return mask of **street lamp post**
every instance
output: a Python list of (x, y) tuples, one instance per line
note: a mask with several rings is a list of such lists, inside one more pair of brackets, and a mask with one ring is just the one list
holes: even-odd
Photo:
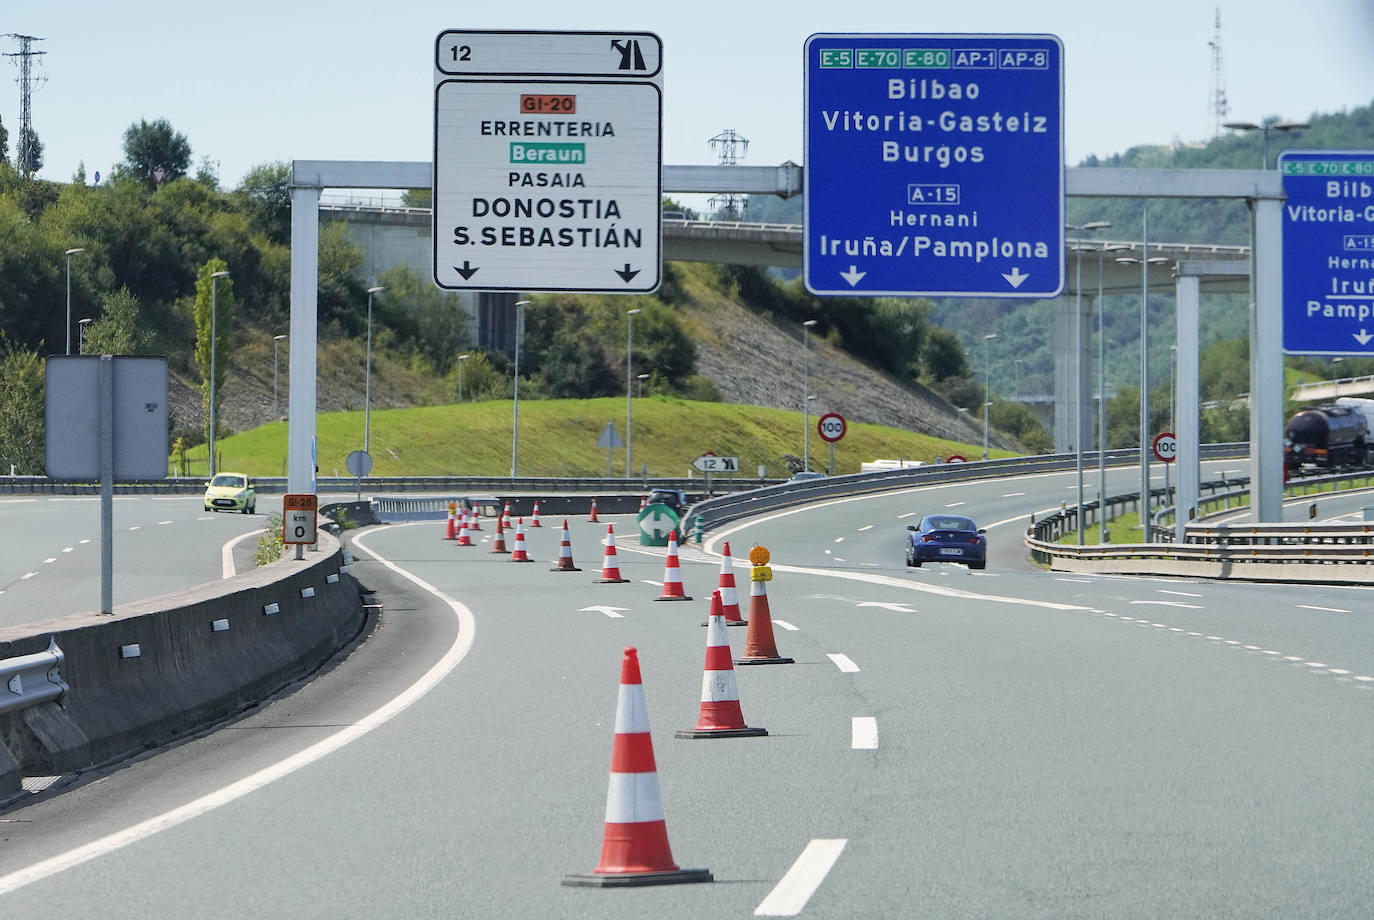
[(462, 403), (463, 399), (464, 377), (465, 362), (471, 356), (467, 353), (456, 356), (459, 363), (458, 398), (458, 402)]
[(85, 252), (84, 248), (72, 248), (65, 251), (67, 272), (66, 283), (66, 354), (71, 355), (71, 337), (70, 333), (71, 319), (71, 256)]
[(274, 372), (273, 376), (274, 410), (273, 416), (274, 420), (280, 418), (278, 392), (278, 358), (279, 342), (287, 338), (287, 334), (279, 334), (273, 336), (274, 360)]
[[(1122, 251), (1128, 247), (1117, 245), (1105, 245), (1098, 251), (1099, 275), (1097, 304), (1098, 370), (1098, 418), (1099, 504), (1105, 503), (1106, 479), (1106, 464), (1105, 453), (1108, 447), (1107, 436), (1107, 400), (1105, 388), (1105, 317), (1104, 286), (1104, 253)], [(1104, 505), (1099, 516), (1100, 543), (1108, 543), (1108, 531)]]
[[(1082, 312), (1082, 255), (1088, 248), (1077, 242), (1074, 246), (1076, 271), (1075, 292), (1075, 362), (1074, 436), (1077, 478), (1077, 514), (1076, 521), (1079, 546), (1085, 543), (1086, 522), (1084, 517), (1083, 416), (1083, 394), (1084, 384), (1082, 335), (1084, 320)], [(1085, 222), (1078, 225), (1069, 225), (1066, 229), (1076, 231), (1093, 231), (1110, 227), (1110, 222), (1097, 220)], [(1099, 506), (1099, 518), (1104, 509)]]
[(386, 289), (382, 286), (375, 286), (367, 289), (368, 301), (365, 382), (365, 429), (363, 450), (370, 455), (370, 385), (371, 359), (373, 296)]
[(513, 424), (511, 478), (516, 478), (518, 469), (518, 407), (519, 369), (524, 323), (524, 308), (533, 302), (526, 300), (516, 302), (515, 354), (514, 367), (513, 406)]
[(1262, 147), (1261, 170), (1267, 169), (1267, 158), (1268, 136), (1271, 130), (1285, 133), (1310, 127), (1309, 123), (1295, 122), (1278, 122), (1271, 124), (1258, 124), (1251, 122), (1236, 121), (1223, 123), (1223, 127), (1230, 129), (1244, 131), (1251, 131), (1258, 130), (1262, 132)]
[(638, 382), (638, 388), (637, 397), (642, 399), (644, 381), (649, 378), (650, 375), (646, 373), (642, 373), (635, 376)]
[[(1149, 257), (1138, 259), (1131, 257), (1121, 257), (1113, 260), (1122, 265), (1141, 265), (1141, 298), (1140, 321), (1141, 354), (1140, 377), (1139, 447), (1140, 453), (1140, 496), (1139, 501), (1142, 532), (1142, 542), (1150, 542), (1151, 530), (1150, 513), (1149, 458), (1151, 451), (1150, 439), (1148, 435), (1149, 405), (1148, 376), (1148, 272), (1150, 264), (1159, 264), (1169, 262), (1166, 257)], [(1148, 254), (1148, 210), (1146, 207), (1142, 220), (1142, 254)]]
[(93, 322), (93, 318), (83, 318), (78, 321), (79, 331), (78, 354), (84, 355), (84, 337), (88, 326)]
[(627, 423), (626, 430), (626, 478), (630, 478), (632, 474), (632, 384), (633, 379), (632, 360), (632, 338), (633, 318), (642, 312), (641, 307), (627, 311), (626, 388)]
[(986, 461), (989, 457), (989, 416), (991, 403), (990, 398), (990, 353), (991, 341), (997, 337), (996, 332), (984, 335), (985, 347), (985, 398), (983, 402), (983, 438), (982, 459)]
[(227, 270), (211, 273), (212, 289), (212, 317), (210, 343), (210, 356), (211, 360), (210, 375), (209, 435), (208, 439), (209, 453), (209, 470), (212, 480), (216, 471), (215, 445), (216, 427), (216, 356), (217, 344), (216, 325), (217, 303), (217, 281), (230, 275)]
[(809, 471), (809, 333), (810, 327), (816, 325), (817, 321), (813, 319), (803, 322), (803, 354), (804, 376), (803, 411), (803, 465), (804, 471)]

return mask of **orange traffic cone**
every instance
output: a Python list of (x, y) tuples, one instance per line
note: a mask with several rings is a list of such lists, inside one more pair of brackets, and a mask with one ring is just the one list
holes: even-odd
[(674, 533), (669, 536), (668, 552), (665, 564), (663, 583), (663, 592), (655, 601), (691, 601), (691, 597), (685, 595), (681, 572), (676, 534)]
[(460, 546), (470, 546), (474, 545), (470, 536), (470, 527), (467, 514), (464, 511), (461, 515), (461, 521), (457, 543)]
[(588, 521), (595, 523), (599, 522), (597, 514), (597, 505), (594, 497), (591, 501), (590, 511)]
[(737, 596), (736, 585), (733, 570), (733, 565), (729, 542), (724, 542), (723, 547), (723, 553), (718, 584), (724, 613), (725, 622), (727, 626), (744, 626), (748, 623), (742, 618)]
[(476, 504), (470, 510), (470, 525), (469, 529), (472, 531), (481, 532), (480, 521), (481, 513), (480, 509)]
[(642, 496), (640, 502), (639, 506), (639, 510), (642, 511), (647, 507), (647, 496)]
[(445, 540), (456, 540), (456, 531), (455, 520), (456, 512), (454, 503), (449, 503), (446, 529), (444, 537)]
[(583, 570), (574, 566), (571, 549), (568, 522), (564, 518), (560, 546), (560, 553), (557, 565), (550, 571), (579, 572)]
[(504, 529), (500, 520), (498, 517), (495, 535), (493, 539), (493, 543), (491, 553), (507, 554), (509, 551), (506, 546), (504, 536)]
[(605, 548), (601, 577), (593, 583), (624, 583), (630, 580), (622, 577), (618, 565), (618, 556), (616, 551), (613, 525), (608, 525), (607, 535), (604, 542)]
[(561, 883), (568, 886), (611, 887), (706, 882), (714, 880), (708, 869), (680, 869), (673, 860), (666, 829), (636, 648), (630, 647), (624, 650), (616, 714), (611, 770), (606, 803), (603, 843), (600, 861), (591, 873), (566, 875)]
[(527, 554), (523, 528), (523, 518), (519, 518), (515, 530), (515, 548), (510, 561), (517, 562), (531, 562), (535, 561)]
[(712, 594), (698, 725), (692, 730), (681, 730), (674, 733), (678, 739), (761, 736), (768, 734), (766, 729), (749, 727), (745, 724), (740, 706), (728, 635), (725, 625), (720, 592), (716, 591)]
[(764, 580), (750, 580), (750, 613), (745, 647), (742, 658), (736, 660), (735, 664), (746, 665), (794, 663), (794, 659), (781, 657), (778, 652), (771, 623), (771, 615)]
[(511, 529), (510, 508), (510, 501), (505, 502), (503, 511), (501, 516), (503, 525), (506, 529)]
[(532, 513), (532, 517), (530, 525), (533, 528), (538, 528), (542, 526), (540, 522), (539, 502), (536, 500), (533, 505)]

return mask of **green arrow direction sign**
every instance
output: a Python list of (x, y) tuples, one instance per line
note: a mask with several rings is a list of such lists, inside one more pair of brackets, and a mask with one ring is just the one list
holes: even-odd
[(655, 503), (647, 506), (639, 512), (637, 520), (641, 533), (640, 545), (657, 546), (667, 546), (669, 537), (678, 527), (679, 519), (676, 513), (666, 505)]

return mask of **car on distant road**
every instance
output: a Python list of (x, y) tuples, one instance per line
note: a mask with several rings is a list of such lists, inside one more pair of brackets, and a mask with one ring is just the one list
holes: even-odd
[(908, 566), (918, 567), (924, 562), (950, 562), (966, 564), (970, 569), (980, 570), (985, 568), (987, 548), (985, 530), (978, 528), (973, 520), (963, 516), (948, 514), (934, 514), (923, 517), (917, 525), (907, 525), (906, 562)]
[(819, 471), (807, 470), (797, 472), (791, 476), (790, 481), (795, 482), (807, 481), (821, 479), (825, 478), (825, 474)]
[(239, 511), (245, 514), (255, 514), (256, 504), (255, 490), (248, 476), (242, 473), (227, 472), (216, 474), (206, 485), (204, 496), (204, 507), (206, 511)]
[(665, 505), (674, 511), (680, 521), (688, 506), (686, 494), (683, 490), (675, 489), (653, 489), (645, 500), (647, 505), (658, 504)]

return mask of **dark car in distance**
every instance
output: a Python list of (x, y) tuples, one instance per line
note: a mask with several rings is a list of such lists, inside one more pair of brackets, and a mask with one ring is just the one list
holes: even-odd
[(987, 543), (984, 530), (978, 528), (974, 521), (964, 516), (945, 514), (935, 514), (924, 516), (917, 525), (907, 525), (906, 565), (918, 567), (924, 562), (950, 562), (966, 564), (970, 569), (980, 570), (985, 568)]
[(688, 503), (685, 491), (676, 489), (653, 489), (647, 497), (646, 504), (662, 504), (672, 509), (680, 520), (688, 507)]

